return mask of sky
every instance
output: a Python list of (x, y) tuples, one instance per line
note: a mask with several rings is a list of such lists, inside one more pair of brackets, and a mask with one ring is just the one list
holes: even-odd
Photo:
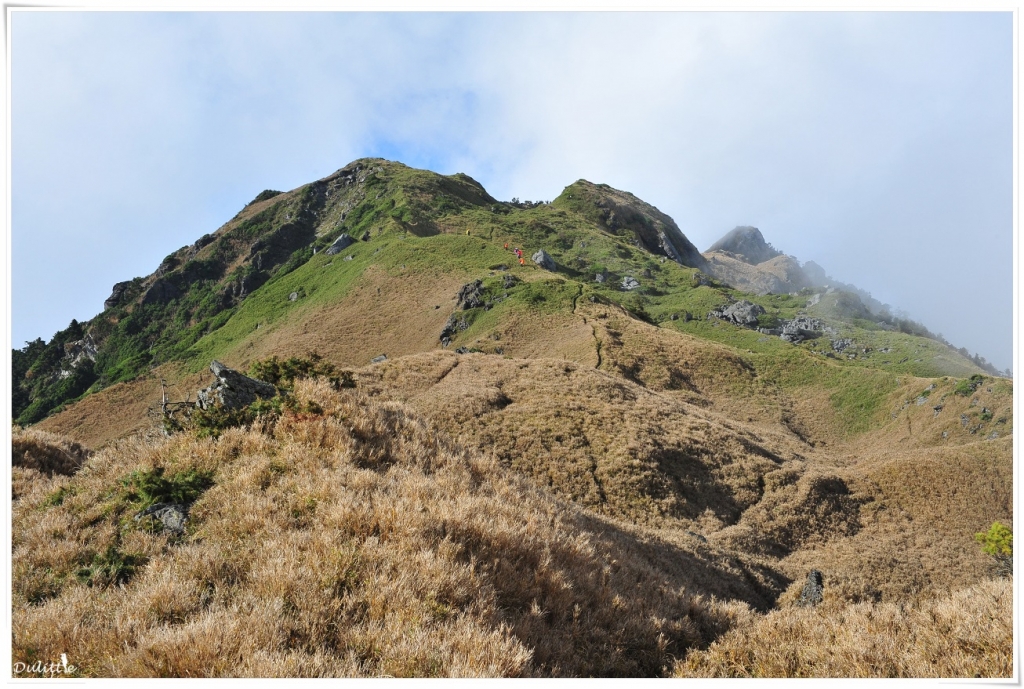
[(580, 177), (629, 191), (668, 214), (702, 251), (736, 225), (755, 225), (775, 247), (804, 261), (813, 260), (837, 280), (853, 284), (1002, 369), (1012, 366), (1013, 331), (1013, 30), (1011, 13), (923, 12), (688, 12), (456, 13), (102, 12), (14, 10), (10, 22), (11, 204), (11, 338), (14, 348), (100, 313), (114, 283), (154, 272), (164, 256), (224, 224), (263, 189), (289, 190), (327, 175), (359, 157), (378, 156), (443, 173), (467, 172), (498, 199), (551, 200)]

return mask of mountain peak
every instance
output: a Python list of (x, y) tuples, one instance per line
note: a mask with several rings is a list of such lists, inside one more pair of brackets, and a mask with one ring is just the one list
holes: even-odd
[(622, 191), (605, 184), (581, 179), (566, 188), (553, 204), (579, 213), (602, 226), (604, 230), (619, 237), (629, 237), (634, 244), (652, 253), (666, 256), (685, 266), (701, 268), (706, 264), (705, 259), (679, 228), (671, 217), (629, 192)]
[(783, 254), (767, 243), (758, 228), (750, 226), (737, 226), (712, 245), (706, 253), (717, 251), (731, 253), (741, 260), (752, 265), (760, 264)]

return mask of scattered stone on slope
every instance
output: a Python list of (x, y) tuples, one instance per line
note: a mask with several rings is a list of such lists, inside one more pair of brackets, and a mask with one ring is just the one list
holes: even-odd
[(460, 317), (453, 313), (447, 320), (440, 334), (439, 338), (443, 347), (448, 347), (452, 339), (457, 332), (466, 330), (468, 327), (468, 323), (464, 316)]
[(806, 607), (812, 607), (820, 604), (823, 600), (823, 578), (822, 574), (819, 570), (813, 569), (808, 573), (806, 582), (801, 593), (798, 605)]
[(353, 244), (355, 240), (351, 236), (346, 233), (342, 233), (332, 244), (329, 248), (325, 251), (326, 255), (336, 255), (349, 246)]
[(466, 310), (479, 307), (484, 305), (482, 298), (482, 280), (475, 280), (475, 281), (465, 284), (456, 295), (457, 309)]
[(606, 282), (609, 277), (607, 271), (603, 271), (595, 274), (594, 279), (597, 283), (601, 283), (602, 284)]
[(841, 353), (846, 349), (854, 344), (852, 339), (846, 338), (842, 338), (838, 339), (831, 340), (832, 349), (836, 352)]
[(387, 360), (387, 358), (386, 354), (382, 354), (378, 356), (371, 359), (371, 363), (381, 363)]
[(631, 291), (636, 289), (640, 287), (640, 283), (634, 278), (630, 276), (627, 276), (622, 278), (621, 285), (621, 289), (624, 291)]
[(556, 265), (554, 260), (545, 250), (541, 249), (534, 253), (531, 257), (534, 263), (547, 270), (552, 271), (556, 271)]
[(243, 408), (253, 403), (259, 398), (273, 398), (277, 393), (276, 389), (272, 384), (251, 378), (214, 360), (211, 364), (210, 369), (217, 378), (213, 384), (197, 393), (197, 405), (202, 409), (208, 409), (218, 404), (230, 409)]
[(147, 516), (152, 516), (161, 523), (166, 530), (179, 535), (184, 533), (188, 512), (188, 506), (182, 504), (172, 503), (157, 503), (139, 512), (134, 518), (136, 522)]
[(113, 286), (111, 295), (104, 302), (104, 308), (107, 309), (111, 308), (120, 304), (123, 296), (128, 287), (131, 285), (131, 281), (126, 281), (124, 282), (118, 282)]
[(503, 277), (503, 285), (504, 289), (509, 289), (515, 286), (519, 281), (514, 275), (508, 274)]

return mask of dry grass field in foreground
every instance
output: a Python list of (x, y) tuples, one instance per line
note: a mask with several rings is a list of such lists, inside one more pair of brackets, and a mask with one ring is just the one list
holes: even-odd
[[(506, 475), (494, 462), (465, 452), (398, 406), (373, 404), (353, 393), (335, 393), (325, 384), (303, 383), (296, 390), (301, 399), (316, 401), (322, 412), (285, 415), (272, 429), (227, 431), (218, 441), (187, 437), (125, 440), (100, 452), (74, 477), (20, 474), (14, 511), (14, 661), (68, 657), (87, 676), (398, 676), (661, 675), (690, 647), (707, 645), (748, 609), (744, 603), (715, 603), (696, 592), (700, 584), (732, 579), (741, 594), (743, 577), (711, 554), (705, 560), (585, 515)], [(193, 505), (187, 534), (178, 539), (133, 520), (155, 475), (175, 485), (208, 486)]]
[[(816, 610), (792, 607), (795, 588), (762, 558), (711, 537), (705, 542), (676, 531), (599, 516), (513, 472), (488, 453), (462, 445), (407, 406), (352, 390), (334, 391), (325, 382), (299, 381), (293, 410), (208, 440), (186, 434), (129, 438), (104, 447), (70, 475), (47, 460), (75, 449), (64, 440), (33, 431), (15, 432), (13, 528), (13, 661), (47, 663), (65, 653), (83, 676), (625, 676), (708, 675), (839, 676), (1009, 676), (1012, 653), (1010, 584), (1006, 581), (984, 581), (951, 594), (932, 589), (917, 597), (857, 603), (833, 594)], [(160, 501), (193, 502), (184, 534), (175, 536), (135, 514)], [(737, 428), (713, 430), (736, 440), (736, 463), (747, 453), (766, 461), (756, 439)], [(809, 473), (778, 494), (792, 489), (800, 507), (817, 479)], [(874, 471), (885, 501), (885, 465)], [(782, 453), (787, 443), (761, 438)]]
[(675, 667), (676, 677), (1012, 677), (1012, 582), (1008, 579), (989, 580), (937, 599), (919, 601), (908, 605), (901, 603), (826, 605), (813, 608), (790, 607), (772, 612), (730, 632), (705, 651), (695, 651)]

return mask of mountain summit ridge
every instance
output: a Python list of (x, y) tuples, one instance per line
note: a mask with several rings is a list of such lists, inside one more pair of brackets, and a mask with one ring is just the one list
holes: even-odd
[[(465, 272), (484, 248), (489, 266), (509, 265), (512, 258), (501, 247), (521, 245), (530, 257), (542, 250), (558, 265), (557, 273), (583, 284), (597, 281), (612, 299), (642, 317), (670, 318), (672, 310), (700, 308), (699, 318), (737, 297), (727, 290), (734, 287), (758, 295), (793, 293), (815, 288), (796, 261), (769, 246), (757, 228), (738, 227), (713, 246), (722, 249), (701, 254), (671, 217), (631, 193), (580, 178), (549, 203), (500, 202), (492, 197), (480, 183), (462, 172), (447, 176), (379, 158), (360, 158), (317, 180), (287, 192), (263, 191), (220, 228), (167, 255), (151, 275), (115, 283), (101, 313), (84, 324), (74, 323), (47, 343), (40, 339), (14, 352), (14, 417), (24, 424), (35, 423), (67, 403), (119, 382), (129, 381), (167, 362), (193, 359), (202, 342), (227, 336), (224, 326), (237, 320), (251, 296), (270, 283), (284, 284), (292, 274), (347, 235), (341, 262), (363, 256), (362, 247), (376, 242), (375, 255), (397, 240), (409, 249), (414, 240), (449, 239), (428, 242), (400, 267), (440, 250), (431, 264), (415, 268), (422, 280), (444, 263), (446, 276)], [(294, 303), (317, 288), (317, 277), (285, 294)], [(973, 371), (970, 365), (946, 363), (938, 368), (921, 370)], [(484, 245), (466, 245), (466, 237), (483, 238)], [(711, 292), (689, 291), (708, 282)], [(864, 316), (855, 309), (839, 317)], [(884, 327), (902, 327), (892, 317)], [(253, 314), (252, 328), (261, 325), (261, 318)], [(685, 273), (666, 269), (667, 260)], [(913, 334), (930, 334), (920, 327)]]

